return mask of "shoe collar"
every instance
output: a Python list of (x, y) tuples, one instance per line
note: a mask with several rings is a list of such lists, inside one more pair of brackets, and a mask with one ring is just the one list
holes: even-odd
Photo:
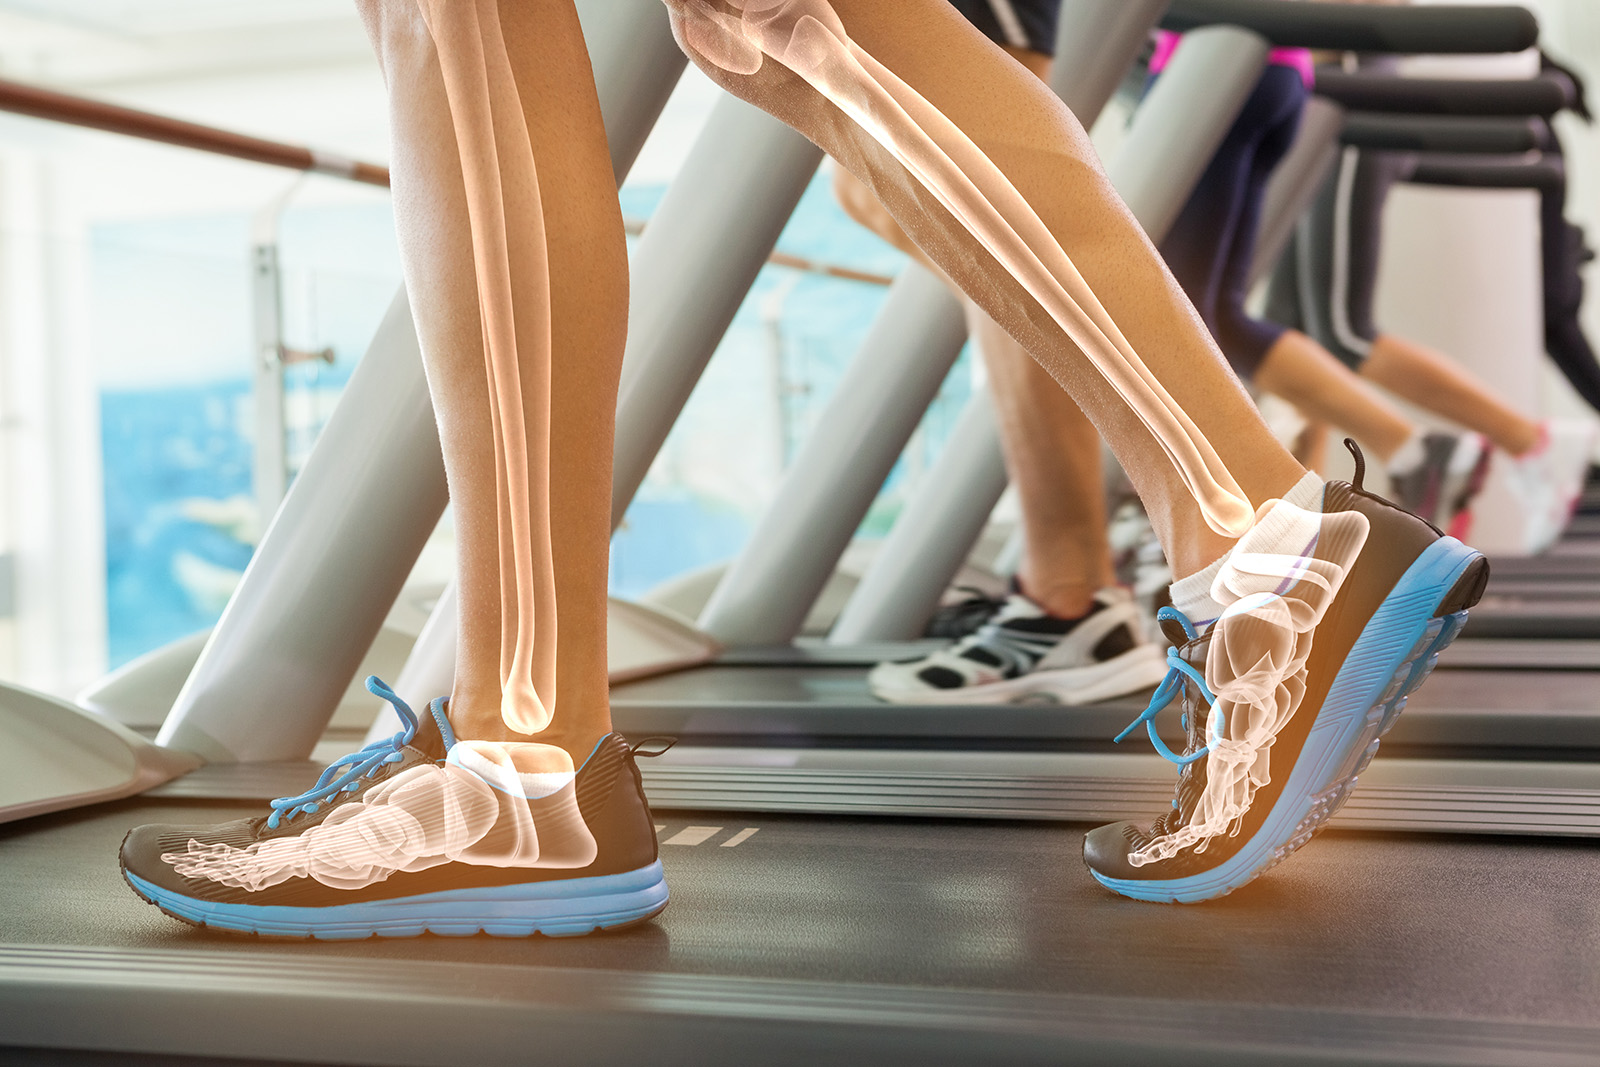
[(418, 730), (407, 746), (435, 762), (443, 761), (458, 740), (449, 721), (447, 713), (448, 697), (440, 696), (429, 702), (426, 715), (419, 716)]

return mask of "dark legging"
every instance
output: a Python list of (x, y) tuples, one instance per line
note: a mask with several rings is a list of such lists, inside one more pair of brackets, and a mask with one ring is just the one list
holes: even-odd
[(1053, 55), (1060, 0), (951, 0), (952, 4), (978, 29), (998, 44), (1027, 49), (1046, 55)]
[(1293, 142), (1309, 92), (1298, 70), (1275, 64), (1267, 68), (1159, 250), (1201, 315), (1239, 376), (1250, 380), (1286, 327), (1247, 315), (1245, 307), (1262, 205), (1270, 176)]
[(1417, 168), (1420, 157), (1411, 153), (1346, 149), (1310, 211), (1302, 220), (1272, 282), (1266, 312), (1276, 320), (1297, 325), (1353, 369), (1359, 369), (1378, 334), (1372, 311), (1381, 246), (1382, 210), (1394, 183), (1410, 179)]
[(1582, 230), (1565, 219), (1567, 180), (1565, 162), (1558, 143), (1553, 140), (1550, 149), (1534, 160), (1494, 158), (1424, 157), (1409, 180), (1414, 183), (1477, 188), (1516, 188), (1536, 190), (1540, 198), (1544, 328), (1546, 351), (1580, 397), (1600, 412), (1600, 366), (1578, 320), (1585, 294), (1581, 270), (1587, 254)]
[(1537, 158), (1430, 155), (1347, 149), (1312, 210), (1302, 222), (1272, 279), (1266, 311), (1273, 319), (1300, 326), (1354, 369), (1359, 369), (1379, 331), (1372, 314), (1381, 239), (1382, 208), (1396, 181), (1460, 187), (1534, 189), (1540, 196), (1545, 343), (1548, 354), (1579, 395), (1600, 412), (1600, 366), (1579, 322), (1584, 290), (1580, 270), (1586, 254), (1582, 232), (1564, 218), (1567, 183), (1565, 165), (1557, 142), (1552, 139), (1548, 150)]

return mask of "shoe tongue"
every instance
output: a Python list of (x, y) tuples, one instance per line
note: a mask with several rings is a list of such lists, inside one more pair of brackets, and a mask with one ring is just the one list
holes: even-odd
[(1023, 594), (1014, 592), (1008, 596), (1000, 610), (994, 617), (993, 621), (1003, 624), (1012, 620), (1041, 618), (1047, 616), (1045, 610)]
[(434, 700), (418, 714), (419, 726), (409, 745), (430, 759), (436, 761), (445, 759), (449, 749), (456, 740), (444, 713), (443, 700)]

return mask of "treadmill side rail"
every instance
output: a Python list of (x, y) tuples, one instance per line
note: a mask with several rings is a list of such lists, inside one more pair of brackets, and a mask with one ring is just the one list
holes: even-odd
[(194, 754), (157, 747), (120, 724), (44, 694), (9, 685), (0, 687), (0, 751), (6, 758), (6, 772), (0, 776), (0, 823), (85, 805), (132, 796), (181, 775), (204, 762)]

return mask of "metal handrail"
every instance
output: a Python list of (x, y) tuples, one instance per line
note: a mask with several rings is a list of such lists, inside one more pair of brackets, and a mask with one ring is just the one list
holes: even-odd
[(366, 184), (387, 187), (390, 182), (388, 168), (315, 149), (268, 140), (10, 80), (0, 79), (0, 110), (264, 164), (331, 175)]
[(1208, 25), (1234, 25), (1256, 32), (1275, 45), (1346, 51), (1391, 53), (1470, 54), (1517, 52), (1538, 44), (1540, 24), (1528, 9), (1509, 5), (1443, 4), (1414, 7), (1387, 7), (1324, 2), (1271, 0), (1175, 0), (1162, 22), (1164, 28), (1181, 32)]
[[(769, 264), (785, 267), (804, 272), (884, 287), (891, 285), (896, 279), (892, 276), (843, 266), (775, 250), (766, 258)], [(644, 219), (624, 217), (624, 231), (631, 236), (640, 236), (648, 223)]]
[[(317, 150), (242, 134), (0, 78), (0, 110), (295, 170), (328, 174), (376, 186), (389, 187), (389, 168)], [(892, 277), (815, 261), (775, 251), (768, 262), (796, 269), (881, 286), (891, 284)], [(641, 233), (643, 222), (629, 219), (628, 233)]]

